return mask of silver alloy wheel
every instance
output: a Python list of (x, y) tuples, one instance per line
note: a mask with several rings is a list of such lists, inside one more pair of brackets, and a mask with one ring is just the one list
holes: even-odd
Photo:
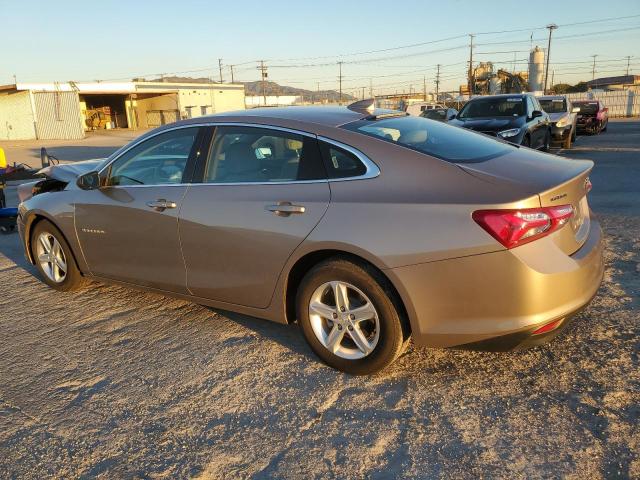
[(53, 234), (47, 232), (42, 232), (38, 237), (36, 247), (37, 258), (44, 273), (50, 280), (56, 283), (61, 283), (65, 280), (67, 272), (67, 266), (65, 254), (60, 244)]
[(348, 283), (339, 281), (333, 281), (322, 284), (314, 291), (309, 303), (309, 318), (314, 333), (321, 344), (331, 352), (342, 358), (353, 360), (364, 358), (374, 350), (378, 342), (380, 333), (380, 324), (377, 312), (373, 304), (365, 294), (356, 287)]

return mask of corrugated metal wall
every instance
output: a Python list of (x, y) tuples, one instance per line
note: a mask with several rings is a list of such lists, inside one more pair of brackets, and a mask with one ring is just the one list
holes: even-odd
[(38, 139), (79, 139), (84, 138), (84, 131), (80, 115), (79, 97), (77, 92), (33, 92), (36, 117), (36, 128)]
[(581, 100), (600, 100), (609, 110), (609, 117), (628, 117), (640, 115), (640, 94), (631, 90), (622, 90), (620, 91), (596, 92), (574, 93), (565, 95), (572, 101)]

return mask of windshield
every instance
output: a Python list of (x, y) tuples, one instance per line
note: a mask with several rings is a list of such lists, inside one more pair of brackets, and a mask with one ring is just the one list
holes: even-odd
[(381, 139), (393, 143), (454, 163), (478, 163), (505, 154), (517, 147), (465, 129), (448, 125), (421, 117), (406, 116), (376, 120), (361, 120), (344, 125), (343, 128)]
[(566, 100), (564, 99), (538, 99), (544, 111), (548, 113), (562, 113), (567, 111)]
[(579, 114), (596, 114), (599, 110), (598, 106), (598, 102), (575, 102), (574, 105), (580, 108), (580, 110)]
[(522, 116), (526, 113), (525, 97), (490, 97), (488, 98), (481, 98), (473, 99), (466, 104), (459, 113), (459, 118), (482, 118)]
[(421, 113), (420, 117), (421, 116), (425, 118), (436, 120), (445, 120), (446, 118), (447, 110), (445, 109), (430, 109), (432, 110), (427, 110)]

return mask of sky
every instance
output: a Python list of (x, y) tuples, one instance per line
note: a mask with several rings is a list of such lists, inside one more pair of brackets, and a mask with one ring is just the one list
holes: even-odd
[(629, 55), (630, 73), (640, 74), (640, 0), (610, 1), (577, 0), (518, 2), (369, 0), (365, 1), (310, 1), (248, 0), (233, 2), (182, 0), (127, 1), (105, 0), (100, 2), (68, 1), (0, 0), (1, 37), (0, 44), (0, 85), (17, 82), (107, 80), (126, 80), (135, 77), (157, 78), (159, 74), (219, 78), (218, 58), (223, 60), (223, 81), (230, 81), (230, 65), (234, 65), (235, 81), (260, 80), (257, 61), (264, 58), (270, 80), (286, 85), (311, 89), (338, 89), (338, 61), (342, 61), (343, 91), (353, 94), (372, 88), (376, 94), (419, 90), (433, 90), (438, 63), (440, 67), (440, 91), (454, 90), (464, 83), (469, 55), (469, 33), (475, 34), (474, 61), (493, 61), (498, 68), (525, 70), (531, 45), (546, 48), (549, 22), (560, 26), (553, 33), (549, 70), (556, 83), (571, 83), (592, 78), (592, 55), (596, 55), (596, 77), (625, 74)]

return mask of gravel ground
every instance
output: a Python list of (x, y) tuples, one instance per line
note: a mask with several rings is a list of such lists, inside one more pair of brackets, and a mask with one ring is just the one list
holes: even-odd
[[(639, 178), (640, 124), (612, 123), (606, 135), (581, 139), (573, 156), (597, 159), (592, 200), (605, 229), (607, 241), (605, 282), (593, 303), (551, 344), (526, 351), (501, 354), (444, 350), (411, 349), (389, 369), (371, 378), (350, 377), (323, 366), (312, 356), (296, 327), (288, 327), (124, 288), (93, 284), (80, 294), (62, 294), (46, 288), (23, 258), (16, 234), (0, 237), (0, 364), (0, 478), (87, 477), (118, 478), (489, 478), (640, 478), (640, 371), (638, 367), (640, 320), (640, 193), (632, 183), (619, 192), (598, 194), (598, 185), (614, 179)], [(621, 135), (618, 143), (633, 142), (625, 152), (610, 152), (605, 145), (610, 136)]]

